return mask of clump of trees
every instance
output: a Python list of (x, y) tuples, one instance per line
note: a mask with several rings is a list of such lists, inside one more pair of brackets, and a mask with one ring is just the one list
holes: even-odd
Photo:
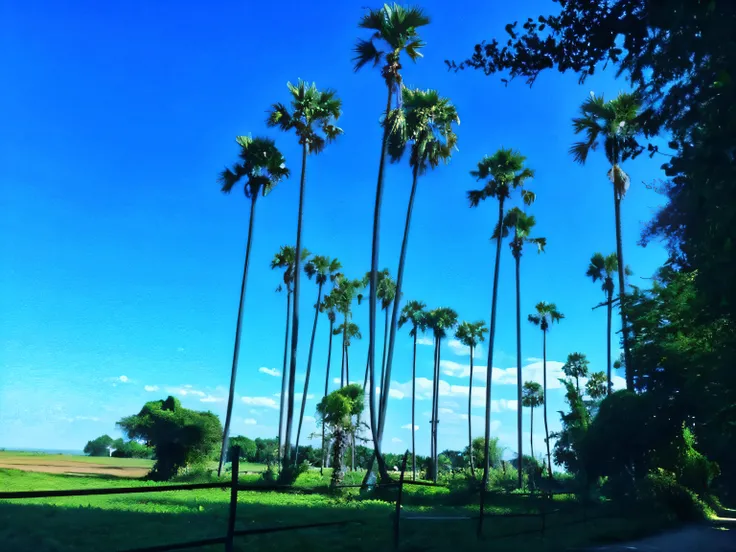
[(84, 448), (84, 453), (90, 456), (108, 456), (122, 458), (153, 458), (153, 450), (149, 447), (135, 440), (130, 440), (126, 441), (121, 438), (115, 439), (106, 434), (87, 442)]
[(332, 442), (333, 458), (333, 470), (331, 481), (333, 487), (340, 484), (344, 478), (344, 458), (352, 437), (357, 430), (360, 416), (364, 408), (364, 396), (362, 387), (357, 384), (351, 384), (334, 391), (323, 398), (317, 406), (317, 413), (319, 417), (325, 424), (329, 432), (329, 438)]
[(181, 468), (208, 460), (217, 446), (223, 433), (219, 418), (211, 412), (200, 412), (184, 408), (178, 400), (170, 395), (167, 399), (147, 402), (138, 414), (126, 417), (120, 420), (117, 425), (131, 440), (140, 440), (153, 449), (156, 462), (148, 477), (154, 480), (167, 480), (175, 476)]

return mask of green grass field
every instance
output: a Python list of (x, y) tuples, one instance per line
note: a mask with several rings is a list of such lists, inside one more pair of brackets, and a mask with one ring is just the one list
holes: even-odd
[[(228, 512), (229, 490), (201, 490), (142, 494), (44, 499), (0, 500), (0, 549), (21, 552), (32, 551), (89, 552), (101, 550), (120, 550), (224, 535)], [(393, 492), (382, 490), (382, 496), (361, 496), (356, 490), (338, 498), (322, 494), (240, 492), (237, 529), (280, 526), (342, 520), (360, 520), (362, 524), (236, 538), (236, 550), (301, 551), (372, 551), (392, 549)], [(539, 518), (489, 518), (485, 524), (485, 541), (477, 541), (475, 534), (476, 521), (402, 521), (401, 550), (449, 550), (540, 551), (565, 550), (586, 545), (621, 540), (645, 534), (662, 525), (663, 520), (639, 513), (625, 518), (614, 516), (573, 525), (563, 524), (582, 519), (582, 510), (570, 501), (560, 500), (556, 504), (562, 511), (548, 516), (546, 534), (534, 533), (514, 537), (498, 538), (506, 535), (540, 528)], [(99, 475), (90, 477), (0, 469), (0, 488), (5, 491), (68, 489), (119, 486), (152, 486), (151, 482)], [(434, 515), (477, 515), (478, 505), (467, 497), (458, 497), (445, 488), (407, 487), (404, 500), (407, 512), (430, 512)], [(495, 513), (518, 513), (530, 509), (527, 497), (504, 496), (494, 499), (489, 509)], [(301, 476), (296, 485), (307, 488), (327, 481), (314, 471)], [(221, 551), (221, 545), (200, 549)], [(244, 476), (245, 480), (255, 480), (258, 476)]]

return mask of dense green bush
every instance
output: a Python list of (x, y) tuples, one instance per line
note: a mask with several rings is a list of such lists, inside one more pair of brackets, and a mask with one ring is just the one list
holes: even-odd
[(714, 513), (699, 497), (696, 493), (677, 482), (676, 474), (659, 469), (646, 476), (639, 486), (639, 499), (645, 502), (653, 502), (656, 506), (671, 512), (679, 521), (696, 521), (706, 519)]

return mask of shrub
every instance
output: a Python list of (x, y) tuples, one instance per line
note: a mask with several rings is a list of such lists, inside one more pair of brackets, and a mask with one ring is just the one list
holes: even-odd
[(670, 512), (680, 521), (696, 521), (706, 519), (714, 513), (693, 491), (678, 483), (674, 474), (661, 469), (658, 469), (645, 477), (639, 486), (639, 498), (646, 502), (650, 501)]
[(293, 485), (299, 476), (306, 473), (310, 470), (311, 466), (306, 460), (296, 466), (291, 466), (283, 467), (278, 477), (278, 483), (285, 485)]

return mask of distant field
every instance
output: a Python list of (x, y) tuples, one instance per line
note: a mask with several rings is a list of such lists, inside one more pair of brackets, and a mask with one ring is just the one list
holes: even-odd
[[(0, 451), (0, 468), (13, 469), (25, 471), (73, 475), (105, 475), (118, 477), (137, 478), (145, 476), (150, 470), (153, 465), (153, 460), (106, 457), (96, 457), (58, 454), (47, 454), (35, 452), (9, 451)], [(243, 462), (240, 466), (240, 472), (261, 472), (266, 469), (266, 465)], [(212, 463), (210, 468), (216, 469), (216, 463)]]
[(35, 472), (40, 472), (73, 475), (85, 475), (94, 474), (133, 478), (143, 477), (151, 468), (153, 461), (145, 459), (135, 459), (104, 457), (95, 457), (21, 452), (11, 451), (0, 451), (0, 468), (4, 468)]

